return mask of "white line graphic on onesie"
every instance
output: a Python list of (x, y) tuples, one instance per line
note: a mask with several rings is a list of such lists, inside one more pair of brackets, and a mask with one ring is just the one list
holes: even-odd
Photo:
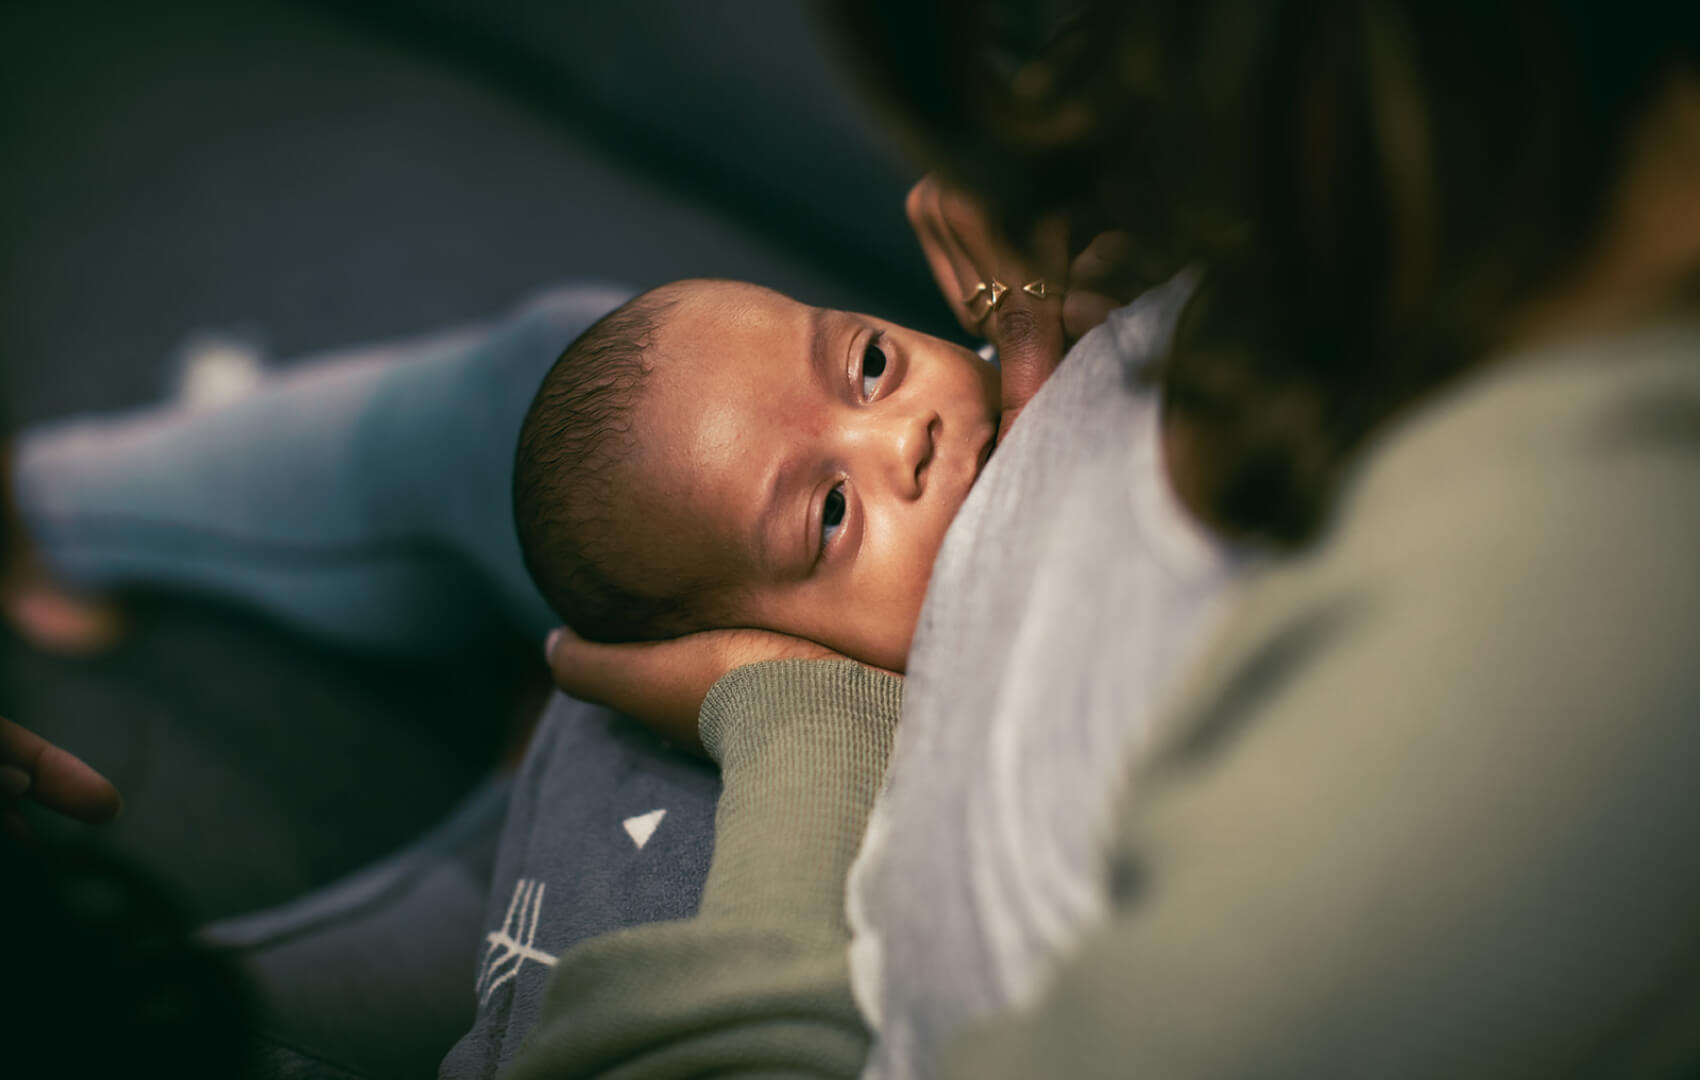
[(513, 896), (500, 930), (486, 934), (489, 947), (475, 987), (481, 993), (480, 1004), (487, 1004), (491, 996), (498, 987), (516, 976), (528, 959), (553, 968), (558, 958), (534, 947), (546, 883), (537, 880), (521, 878), (517, 881)]

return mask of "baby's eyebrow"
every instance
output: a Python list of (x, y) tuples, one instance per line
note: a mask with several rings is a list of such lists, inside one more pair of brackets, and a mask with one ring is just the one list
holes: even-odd
[[(806, 516), (799, 513), (799, 506), (795, 496), (797, 488), (795, 477), (799, 464), (798, 458), (780, 463), (772, 469), (766, 482), (766, 493), (755, 531), (755, 548), (758, 563), (773, 580), (789, 577), (808, 561), (805, 524)], [(786, 521), (791, 520), (793, 527), (786, 529)]]
[[(802, 457), (794, 456), (774, 465), (764, 482), (765, 492), (759, 503), (760, 509), (753, 532), (752, 547), (757, 565), (774, 581), (803, 574), (812, 564), (807, 515), (802, 512), (796, 494), (798, 488), (797, 473), (807, 467)], [(811, 306), (808, 312), (808, 343), (801, 377), (817, 384), (823, 392), (831, 394), (835, 385), (833, 354), (836, 324), (841, 313), (825, 307)]]
[(813, 373), (821, 374), (827, 370), (831, 337), (828, 324), (831, 313), (828, 309), (818, 306), (811, 308), (810, 319), (810, 366)]

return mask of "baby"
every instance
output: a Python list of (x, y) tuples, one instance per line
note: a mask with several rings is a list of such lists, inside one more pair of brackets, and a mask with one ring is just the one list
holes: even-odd
[(544, 379), (521, 429), (514, 475), (516, 526), (527, 566), (544, 597), (580, 636), (601, 642), (659, 639), (711, 628), (757, 627), (805, 638), (867, 663), (902, 672), (933, 562), (948, 526), (992, 453), (1000, 417), (999, 371), (968, 349), (872, 317), (806, 306), (763, 287), (730, 281), (687, 280), (646, 292), (601, 319), (568, 347)]

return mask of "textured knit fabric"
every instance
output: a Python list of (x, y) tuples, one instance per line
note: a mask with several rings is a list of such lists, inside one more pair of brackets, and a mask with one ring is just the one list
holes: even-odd
[(856, 1075), (866, 1055), (866, 1033), (849, 989), (843, 884), (885, 769), (901, 704), (902, 681), (851, 662), (779, 661), (743, 668), (719, 682), (703, 707), (702, 741), (722, 766), (725, 792), (716, 815), (716, 851), (698, 917), (606, 935), (560, 956), (543, 1013), (512, 1078), (703, 1076), (730, 1067), (770, 1075)]
[(436, 1071), (445, 1080), (487, 1080), (512, 1062), (541, 1011), (549, 975), (561, 952), (596, 935), (646, 923), (690, 917), (697, 909), (714, 845), (713, 828), (721, 777), (711, 763), (673, 747), (626, 716), (557, 695), (540, 723), (515, 783), (480, 926), (474, 916), (468, 943), (477, 954), (455, 982), (455, 1001), (476, 1006), (476, 1016)]
[(911, 657), (904, 714), (887, 789), (879, 800), (850, 887), (855, 988), (876, 1035), (869, 1073), (896, 1078), (924, 1074), (943, 1037), (970, 1020), (1007, 1011), (1031, 997), (1059, 954), (1104, 911), (1102, 872), (1109, 821), (1128, 755), (1141, 746), (1162, 697), (1191, 653), (1229, 579), (1232, 563), (1180, 508), (1165, 478), (1158, 394), (1137, 382), (1138, 369), (1160, 353), (1191, 283), (1183, 278), (1140, 298), (1083, 339), (1028, 407), (964, 504), (938, 557)]
[(1700, 325), (1577, 344), (1515, 359), (1430, 405), (1375, 447), (1319, 550), (1257, 582), (1196, 671), (1150, 761), (1130, 782), (1112, 865), (1115, 916), (1082, 944), (1035, 1011), (963, 1040), (953, 1075), (981, 1080), (1038, 1076), (1395, 1077), (1675, 1076), (1700, 1073), (1700, 784)]

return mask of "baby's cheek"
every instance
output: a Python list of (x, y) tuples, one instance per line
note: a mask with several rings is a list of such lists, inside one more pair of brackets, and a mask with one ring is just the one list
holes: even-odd
[(853, 627), (845, 627), (856, 643), (850, 648), (840, 649), (856, 659), (898, 672), (902, 671), (910, 648), (924, 595), (924, 590), (914, 588), (911, 583), (903, 583), (901, 588), (886, 590), (884, 595), (859, 605)]
[[(887, 627), (892, 653), (897, 656), (906, 657), (911, 646), (925, 598), (927, 575), (923, 573), (914, 576), (900, 596), (893, 599), (888, 609), (889, 618)], [(894, 670), (903, 670), (899, 667)]]
[(856, 640), (855, 651), (839, 648), (854, 658), (901, 673), (917, 626), (932, 567), (945, 530), (938, 522), (913, 515), (894, 521), (883, 521), (869, 535), (877, 541), (863, 550), (845, 605), (837, 609), (852, 616), (841, 625), (847, 637)]

